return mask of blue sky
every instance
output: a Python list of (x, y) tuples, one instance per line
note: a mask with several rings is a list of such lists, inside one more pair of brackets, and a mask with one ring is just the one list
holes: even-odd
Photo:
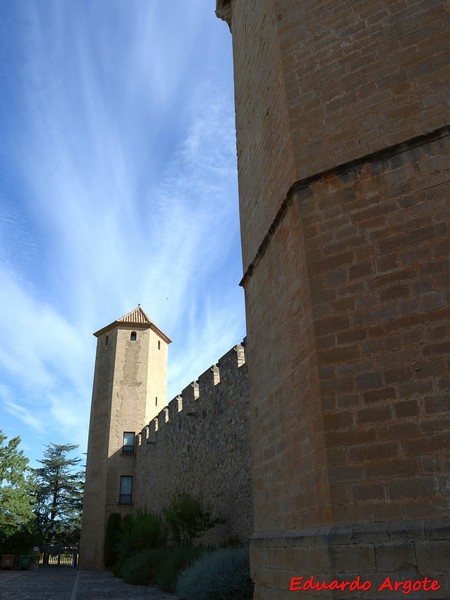
[(47, 443), (78, 443), (84, 453), (86, 445), (96, 341), (92, 333), (141, 304), (152, 320), (173, 340), (169, 354), (169, 400), (245, 336), (243, 291), (238, 285), (242, 272), (239, 234), (231, 43), (228, 27), (214, 16), (215, 0), (88, 0), (18, 0), (0, 3), (0, 427), (8, 437), (21, 435), (23, 451), (33, 460), (39, 459)]

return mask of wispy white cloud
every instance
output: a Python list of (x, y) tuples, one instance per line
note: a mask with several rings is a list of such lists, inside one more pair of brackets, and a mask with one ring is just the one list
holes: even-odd
[(7, 386), (2, 384), (0, 387), (0, 398), (5, 409), (9, 413), (15, 418), (20, 420), (34, 431), (38, 433), (43, 433), (45, 430), (45, 423), (40, 419), (27, 408), (11, 400), (11, 391)]
[[(170, 398), (244, 336), (243, 297), (238, 285), (241, 270), (238, 224), (233, 105), (230, 78), (224, 84), (219, 77), (222, 67), (212, 49), (212, 35), (205, 25), (210, 3), (202, 0), (174, 12), (174, 3), (110, 2), (106, 11), (102, 2), (66, 4), (51, 0), (43, 4), (30, 1), (27, 11), (26, 59), (19, 68), (23, 88), (21, 124), (8, 142), (16, 179), (21, 181), (20, 209), (12, 207), (8, 189), (0, 229), (9, 231), (7, 248), (0, 238), (0, 335), (5, 342), (0, 348), (0, 373), (9, 390), (5, 410), (38, 432), (40, 423), (66, 437), (65, 442), (86, 438), (95, 347), (91, 333), (132, 309), (139, 302), (174, 341), (169, 357)], [(94, 18), (102, 6), (103, 19)]]
[[(81, 442), (85, 442), (85, 413), (89, 403), (89, 382), (92, 366), (92, 358), (86, 351), (90, 346), (87, 331), (80, 331), (70, 324), (49, 305), (39, 300), (38, 291), (24, 281), (16, 281), (13, 276), (4, 269), (0, 269), (0, 284), (2, 291), (0, 298), (0, 337), (3, 341), (0, 351), (0, 372), (4, 383), (1, 387), (0, 394), (5, 410), (15, 418), (29, 426), (37, 433), (44, 433), (54, 429), (59, 430), (59, 435), (71, 435)], [(68, 423), (66, 414), (76, 405), (79, 409), (76, 413), (76, 419)]]
[(6, 409), (13, 417), (17, 418), (28, 426), (33, 430), (39, 433), (43, 433), (45, 430), (45, 426), (42, 420), (37, 418), (29, 409), (11, 401), (4, 400), (4, 405)]

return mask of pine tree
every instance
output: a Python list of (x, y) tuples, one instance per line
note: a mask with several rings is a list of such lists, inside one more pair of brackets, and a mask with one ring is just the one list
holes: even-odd
[(19, 451), (20, 437), (13, 438), (5, 445), (6, 437), (0, 430), (0, 538), (4, 539), (10, 536), (19, 528), (27, 524), (33, 520), (33, 512), (30, 500), (30, 485), (28, 463), (28, 459), (24, 456), (23, 451)]
[(51, 444), (46, 447), (43, 459), (39, 461), (43, 467), (34, 470), (35, 482), (35, 511), (40, 532), (46, 544), (51, 544), (57, 542), (61, 544), (78, 544), (81, 522), (81, 512), (82, 508), (84, 472), (78, 469), (81, 458), (71, 458), (68, 455), (79, 446), (70, 444), (63, 445)]

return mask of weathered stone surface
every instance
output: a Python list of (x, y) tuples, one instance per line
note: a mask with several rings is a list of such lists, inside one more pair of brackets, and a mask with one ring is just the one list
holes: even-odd
[(98, 339), (94, 377), (86, 471), (86, 479), (80, 552), (80, 567), (85, 568), (101, 568), (103, 564), (103, 546), (106, 521), (111, 512), (118, 512), (125, 516), (133, 507), (120, 502), (120, 481), (122, 476), (135, 477), (135, 452), (123, 453), (124, 432), (138, 433), (147, 422), (160, 411), (166, 400), (168, 338), (151, 322), (139, 306), (138, 308), (95, 334)]
[[(448, 487), (448, 414), (450, 330), (449, 228), (450, 206), (449, 164), (448, 51), (444, 0), (330, 2), (326, 0), (232, 0), (230, 19), (233, 40), (240, 208), (246, 302), (255, 526), (251, 555), (256, 600), (291, 598), (288, 585), (294, 563), (302, 574), (333, 577), (359, 568), (373, 578), (395, 564), (398, 577), (435, 568), (446, 582), (440, 558), (448, 541), (434, 537), (443, 524), (423, 538), (424, 525), (449, 516)], [(308, 548), (293, 534), (286, 545), (284, 532), (355, 524), (359, 527), (349, 547), (329, 541)], [(396, 538), (377, 541), (379, 524), (395, 523)], [(304, 598), (323, 597), (325, 592), (304, 592)], [(403, 531), (398, 523), (422, 523)], [(449, 596), (445, 585), (437, 597)], [(371, 536), (361, 534), (368, 523)]]
[(220, 543), (232, 536), (237, 536), (243, 541), (248, 539), (252, 531), (252, 498), (250, 469), (249, 411), (247, 373), (243, 345), (233, 348), (195, 382), (183, 390), (182, 394), (169, 402), (168, 409), (169, 418), (165, 421), (165, 415), (158, 415), (158, 430), (147, 433), (147, 429), (142, 431), (136, 459), (136, 483), (135, 503), (137, 507), (146, 507), (160, 511), (166, 506), (172, 493), (180, 488), (201, 496), (213, 507), (215, 514), (225, 519), (225, 524), (217, 526), (202, 540), (206, 543)]
[[(167, 350), (168, 338), (149, 321), (138, 321), (134, 311), (128, 319), (122, 318), (97, 332), (98, 341), (94, 380), (80, 554), (80, 566), (84, 569), (98, 569), (103, 567), (103, 548), (106, 523), (110, 513), (119, 512), (123, 516), (142, 507), (160, 512), (167, 506), (173, 493), (180, 489), (202, 498), (224, 522), (213, 529), (201, 541), (210, 544), (220, 544), (232, 537), (247, 541), (251, 533), (253, 509), (250, 472), (249, 412), (247, 369), (243, 344), (235, 346), (194, 382), (185, 387), (181, 394), (166, 405)], [(124, 500), (120, 495), (120, 481), (123, 476), (132, 478), (131, 497)], [(124, 432), (135, 433), (135, 446), (132, 452), (123, 452)]]

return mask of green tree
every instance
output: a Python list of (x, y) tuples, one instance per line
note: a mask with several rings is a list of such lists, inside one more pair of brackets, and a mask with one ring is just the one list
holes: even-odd
[(222, 524), (226, 521), (222, 518), (212, 516), (212, 508), (200, 498), (182, 490), (177, 490), (172, 495), (168, 507), (163, 510), (163, 515), (172, 535), (173, 540), (177, 545), (184, 546), (191, 546), (194, 540), (213, 527), (218, 524)]
[(80, 457), (71, 458), (69, 454), (79, 447), (70, 443), (65, 445), (51, 444), (46, 447), (43, 460), (38, 461), (43, 466), (37, 469), (33, 469), (35, 482), (35, 511), (39, 529), (45, 543), (50, 544), (55, 542), (69, 544), (74, 544), (78, 542), (80, 533), (83, 493), (84, 471), (79, 469)]
[(30, 499), (30, 492), (31, 488), (29, 476), (28, 460), (18, 448), (20, 441), (20, 437), (16, 437), (5, 443), (7, 438), (0, 430), (0, 538), (4, 539), (12, 535), (17, 529), (29, 524), (33, 519), (33, 511)]
[(111, 513), (108, 518), (106, 527), (104, 547), (104, 564), (107, 569), (112, 568), (118, 560), (118, 544), (121, 532), (122, 520), (120, 513)]

